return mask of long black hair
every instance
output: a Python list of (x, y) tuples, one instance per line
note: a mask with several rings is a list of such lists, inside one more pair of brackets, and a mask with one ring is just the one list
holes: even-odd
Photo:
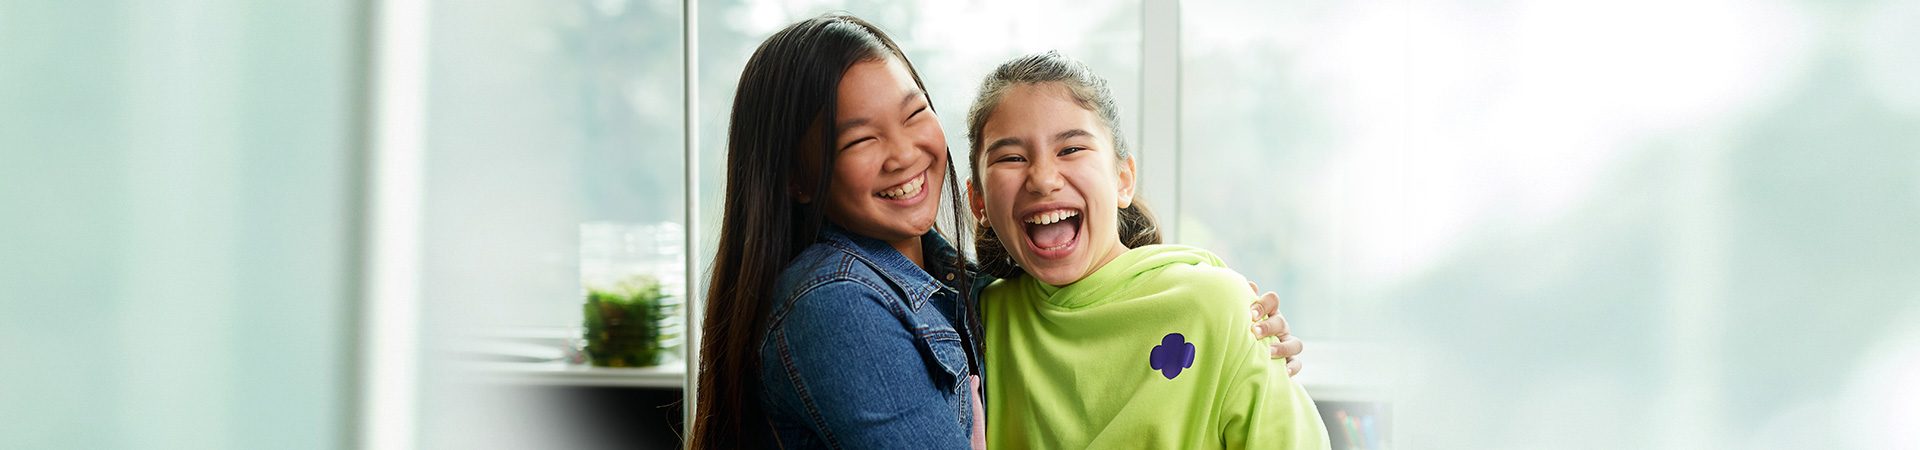
[[(689, 434), (692, 448), (770, 448), (771, 428), (761, 404), (759, 348), (766, 329), (776, 279), (789, 262), (817, 239), (826, 222), (824, 215), (836, 152), (834, 123), (839, 84), (846, 71), (856, 63), (892, 59), (903, 65), (923, 93), (924, 84), (900, 48), (879, 27), (851, 15), (829, 14), (797, 22), (767, 38), (749, 59), (737, 87), (728, 130), (727, 182), (718, 248), (708, 286), (698, 382), (698, 411)], [(951, 154), (948, 156), (947, 193), (956, 220), (963, 216)], [(802, 173), (803, 152), (817, 152), (818, 172)], [(963, 277), (967, 274), (964, 257), (951, 262)], [(967, 296), (971, 279), (964, 278), (957, 284)], [(797, 201), (796, 196), (813, 199), (808, 204)], [(950, 227), (959, 233), (964, 227)]]

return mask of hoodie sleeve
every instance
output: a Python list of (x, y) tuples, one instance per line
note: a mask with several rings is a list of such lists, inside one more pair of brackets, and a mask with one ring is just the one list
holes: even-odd
[(1284, 364), (1272, 361), (1265, 352), (1267, 346), (1251, 334), (1244, 312), (1245, 278), (1232, 270), (1217, 266), (1196, 266), (1182, 271), (1196, 296), (1227, 310), (1221, 331), (1234, 345), (1227, 353), (1219, 391), (1225, 394), (1215, 402), (1219, 418), (1221, 442), (1227, 449), (1269, 449), (1324, 450), (1330, 447), (1328, 434), (1313, 401), (1302, 387), (1287, 376)]
[(1256, 346), (1249, 346), (1247, 360), (1235, 375), (1223, 381), (1229, 384), (1222, 406), (1223, 423), (1222, 437), (1226, 449), (1329, 449), (1330, 443), (1323, 422), (1313, 402), (1302, 387), (1286, 376), (1284, 367), (1269, 363), (1265, 355), (1259, 354)]

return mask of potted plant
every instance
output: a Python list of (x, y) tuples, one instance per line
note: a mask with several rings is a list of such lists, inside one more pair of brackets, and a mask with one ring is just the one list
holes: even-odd
[(603, 367), (645, 367), (659, 364), (664, 353), (662, 329), (672, 312), (671, 307), (663, 302), (666, 297), (658, 280), (650, 276), (638, 275), (611, 286), (588, 288), (584, 308), (584, 321), (586, 349), (593, 365)]

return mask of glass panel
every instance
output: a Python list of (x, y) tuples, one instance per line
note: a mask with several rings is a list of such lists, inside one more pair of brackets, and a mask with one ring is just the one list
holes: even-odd
[(359, 181), (359, 3), (292, 0), (257, 9), (239, 1), (183, 0), (164, 2), (0, 2), (0, 157), (0, 320), (0, 449), (338, 449), (351, 445), (354, 323)]
[[(1591, 3), (1457, 1), (1396, 3), (1184, 1), (1182, 223), (1188, 240), (1222, 252), (1238, 268), (1280, 290), (1296, 329), (1312, 341), (1389, 340), (1395, 352), (1379, 360), (1395, 384), (1399, 446), (1424, 448), (1538, 448), (1580, 444), (1608, 448), (1859, 448), (1914, 444), (1912, 377), (1919, 369), (1920, 229), (1920, 89), (1914, 88), (1916, 32), (1896, 17), (1915, 18), (1913, 2), (1709, 1)], [(1307, 358), (1331, 369), (1358, 354), (1318, 353), (1310, 342)]]
[(1321, 339), (1354, 335), (1343, 314), (1383, 278), (1397, 275), (1397, 242), (1375, 229), (1401, 214), (1393, 184), (1373, 183), (1374, 177), (1389, 179), (1398, 166), (1382, 158), (1396, 155), (1402, 122), (1374, 119), (1374, 115), (1398, 114), (1400, 94), (1398, 63), (1402, 55), (1393, 39), (1404, 33), (1390, 28), (1376, 38), (1333, 32), (1366, 24), (1326, 11), (1332, 7), (1298, 2), (1183, 2), (1181, 71), (1180, 240), (1212, 250), (1264, 289), (1278, 291), (1294, 333)]
[(429, 364), (422, 371), (422, 448), (565, 448), (599, 436), (580, 427), (589, 421), (578, 402), (562, 401), (571, 390), (536, 387), (626, 382), (620, 376), (585, 371), (581, 337), (586, 289), (604, 290), (640, 273), (663, 281), (677, 303), (683, 289), (684, 129), (681, 1), (669, 0), (468, 1), (444, 0), (431, 3), (422, 268), (423, 331)]
[(675, 1), (582, 0), (567, 2), (473, 2), (449, 0), (433, 4), (425, 220), (425, 296), (435, 328), (446, 330), (496, 326), (565, 327), (578, 326), (580, 294), (579, 256), (581, 224), (604, 223), (644, 225), (682, 222), (683, 212), (679, 3)]

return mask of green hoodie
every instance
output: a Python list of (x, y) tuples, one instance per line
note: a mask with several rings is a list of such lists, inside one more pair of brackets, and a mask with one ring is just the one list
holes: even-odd
[(1026, 275), (996, 282), (983, 292), (986, 356), (987, 418), (989, 449), (1165, 448), (1170, 449), (1229, 448), (1328, 449), (1327, 433), (1311, 398), (1286, 375), (1284, 365), (1270, 362), (1266, 345), (1251, 335), (1248, 283), (1209, 252), (1186, 246), (1154, 245), (1131, 249), (1078, 282), (1055, 288)]

